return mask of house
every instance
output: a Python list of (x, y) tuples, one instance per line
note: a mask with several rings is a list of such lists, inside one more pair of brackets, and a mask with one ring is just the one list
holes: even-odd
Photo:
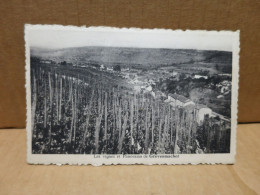
[(224, 98), (224, 96), (222, 95), (218, 95), (217, 98), (218, 99)]
[(218, 76), (223, 76), (232, 77), (232, 74), (218, 74)]
[(102, 64), (101, 63), (100, 70), (104, 70), (105, 68), (106, 67)]
[(212, 110), (206, 106), (201, 104), (197, 104), (195, 107), (197, 115), (197, 121), (199, 124), (204, 121), (205, 115), (209, 115), (210, 118), (212, 115)]
[(194, 78), (196, 79), (205, 78), (203, 79), (208, 79), (208, 76), (199, 75), (195, 75)]
[(46, 64), (51, 64), (53, 62), (50, 60), (42, 60), (39, 62)]
[(205, 105), (201, 104), (191, 104), (184, 106), (184, 109), (189, 112), (195, 114), (197, 118), (196, 120), (198, 124), (201, 124), (203, 122), (206, 115), (210, 115), (208, 116), (210, 117), (214, 116), (212, 110)]
[(184, 109), (190, 113), (194, 113), (196, 106), (195, 104), (189, 104), (185, 106), (184, 105)]
[(129, 71), (131, 69), (127, 68), (122, 68), (123, 73), (125, 71)]
[(145, 90), (146, 87), (142, 85), (141, 87), (140, 85), (141, 89), (141, 90)]
[(163, 100), (167, 99), (167, 97), (163, 92), (156, 90), (154, 91), (150, 91), (150, 93), (155, 99), (159, 99)]
[(175, 110), (175, 102), (171, 101), (173, 100), (168, 99), (167, 98), (164, 102), (170, 106), (172, 110)]
[(178, 72), (173, 71), (172, 74), (172, 76), (177, 76), (178, 74)]
[(148, 91), (152, 91), (152, 87), (151, 86), (147, 86), (145, 90)]
[(181, 95), (175, 94), (173, 94), (169, 93), (168, 95), (168, 99), (172, 101), (177, 106), (183, 107), (188, 105), (191, 104), (195, 105), (195, 103), (189, 99)]

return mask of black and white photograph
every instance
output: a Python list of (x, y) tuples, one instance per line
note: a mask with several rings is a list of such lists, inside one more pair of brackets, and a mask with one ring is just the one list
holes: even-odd
[(95, 165), (110, 164), (140, 164), (233, 163), (235, 154), (235, 145), (237, 109), (238, 71), (239, 32), (223, 31), (178, 31), (158, 29), (124, 29), (104, 27), (79, 27), (47, 25), (26, 25), (25, 29), (26, 51), (27, 126), (27, 158), (29, 163), (44, 164), (91, 164)]

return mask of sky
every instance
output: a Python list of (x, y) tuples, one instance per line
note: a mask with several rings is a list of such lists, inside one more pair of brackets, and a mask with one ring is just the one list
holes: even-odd
[(27, 25), (25, 30), (26, 36), (25, 38), (30, 47), (36, 47), (52, 49), (57, 49), (73, 47), (96, 46), (119, 47), (128, 47), (151, 48), (161, 48), (184, 49), (216, 50), (227, 51), (232, 51), (234, 41), (235, 33), (225, 32), (218, 33), (214, 31), (208, 32), (207, 33), (199, 31), (183, 31), (161, 30), (151, 30), (129, 29), (123, 29), (104, 27), (93, 27), (89, 28), (79, 27), (51, 25)]

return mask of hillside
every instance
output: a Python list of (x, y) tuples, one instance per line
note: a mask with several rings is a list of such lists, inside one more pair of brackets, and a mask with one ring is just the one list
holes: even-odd
[(126, 66), (133, 65), (141, 65), (144, 67), (150, 66), (167, 65), (176, 65), (181, 64), (198, 62), (217, 63), (227, 66), (231, 66), (232, 56), (232, 52), (216, 51), (188, 50), (180, 49), (169, 49), (147, 48), (140, 48), (106, 47), (81, 47), (79, 48), (70, 48), (54, 50), (49, 49), (31, 48), (31, 55), (40, 57), (45, 58), (57, 58), (61, 60), (69, 60), (74, 59), (80, 60), (86, 62), (95, 62), (105, 64), (109, 66), (118, 63)]

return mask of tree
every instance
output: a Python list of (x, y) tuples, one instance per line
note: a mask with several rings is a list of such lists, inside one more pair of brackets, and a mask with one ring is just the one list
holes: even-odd
[(63, 65), (67, 65), (67, 63), (68, 62), (64, 61), (59, 64)]
[(179, 77), (179, 80), (184, 80), (186, 76), (184, 73), (181, 73)]
[(115, 65), (113, 68), (114, 71), (121, 71), (121, 66), (119, 65)]
[(36, 57), (32, 57), (34, 56), (30, 57), (31, 64), (38, 64), (40, 62), (40, 58)]
[(219, 70), (219, 65), (217, 63), (215, 66), (216, 70)]

